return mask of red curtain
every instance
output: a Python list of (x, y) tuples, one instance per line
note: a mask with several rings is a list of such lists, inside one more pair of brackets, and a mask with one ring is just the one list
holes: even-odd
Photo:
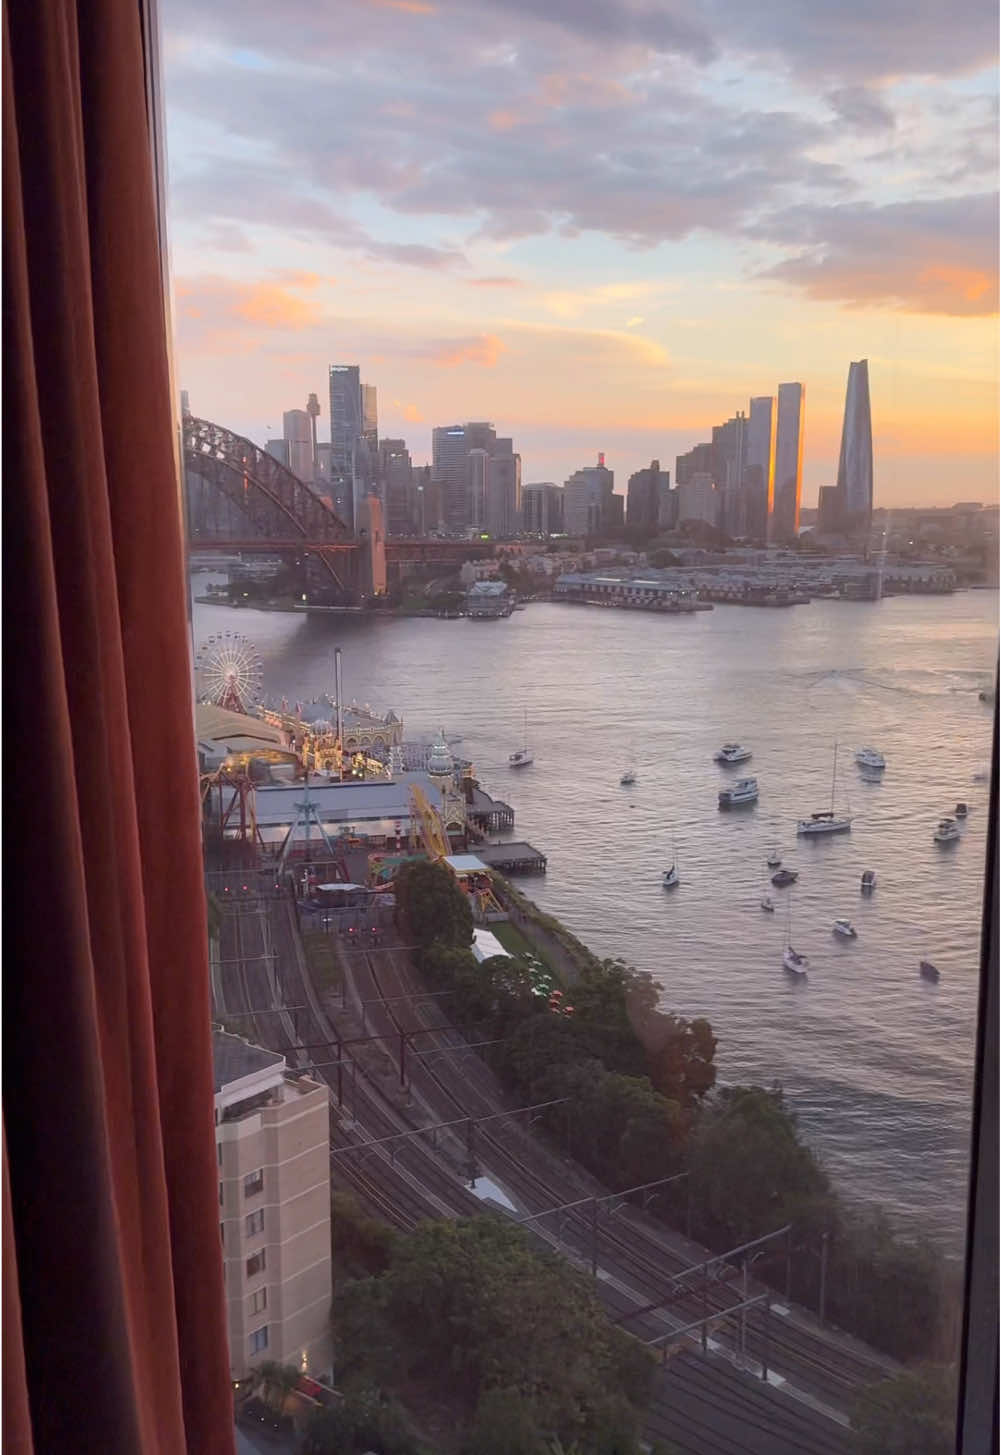
[(4, 1340), (5, 1451), (231, 1452), (233, 1441), (218, 1214), (207, 953), (183, 554), (140, 13), (136, 0), (5, 0), (3, 45), (4, 531), (7, 766), (5, 775)]

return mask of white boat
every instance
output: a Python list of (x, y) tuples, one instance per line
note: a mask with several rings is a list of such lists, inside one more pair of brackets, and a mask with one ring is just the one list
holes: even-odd
[(759, 795), (758, 783), (756, 778), (751, 777), (738, 779), (732, 786), (719, 790), (718, 799), (720, 808), (731, 807), (755, 802)]
[(664, 889), (676, 887), (679, 883), (680, 879), (676, 863), (663, 872), (662, 880)]
[(883, 771), (886, 766), (886, 760), (882, 753), (872, 747), (863, 747), (855, 752), (855, 760), (861, 767), (875, 771)]
[(831, 808), (827, 810), (813, 813), (809, 819), (799, 820), (797, 824), (797, 832), (801, 835), (818, 835), (849, 831), (853, 820), (850, 814), (836, 814), (834, 810), (838, 747), (835, 742), (831, 792)]
[(934, 964), (925, 960), (919, 962), (919, 972), (922, 977), (934, 983), (938, 982), (940, 978), (940, 973)]
[(781, 867), (782, 863), (782, 859), (778, 850), (774, 850), (769, 853), (766, 863), (769, 869), (777, 869)]
[(775, 910), (775, 903), (771, 896), (766, 894), (761, 900), (761, 909), (772, 914)]
[(783, 964), (786, 969), (797, 976), (806, 976), (809, 963), (807, 957), (795, 951), (790, 944), (783, 952)]
[(508, 760), (510, 768), (520, 768), (531, 765), (533, 761), (533, 756), (527, 744), (527, 709), (525, 715), (523, 747), (510, 754)]
[(835, 919), (833, 926), (833, 931), (842, 938), (851, 939), (857, 939), (857, 932), (853, 924), (848, 919)]
[(729, 743), (724, 745), (715, 755), (715, 762), (727, 764), (738, 764), (749, 760), (752, 755), (751, 750), (739, 744)]
[(808, 958), (794, 949), (791, 943), (791, 896), (787, 906), (787, 920), (786, 941), (783, 953), (783, 964), (786, 970), (798, 976), (805, 976), (808, 968)]
[(961, 836), (960, 826), (954, 818), (948, 817), (941, 820), (933, 835), (933, 840), (938, 843), (948, 843), (958, 840)]
[(632, 786), (636, 781), (636, 775), (633, 770), (629, 769), (622, 774), (620, 781), (620, 786)]

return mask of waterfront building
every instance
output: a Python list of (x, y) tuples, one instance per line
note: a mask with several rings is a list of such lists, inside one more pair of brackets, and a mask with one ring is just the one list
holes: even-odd
[(596, 465), (581, 468), (568, 478), (564, 487), (564, 518), (567, 534), (574, 536), (597, 535), (612, 525), (615, 509), (613, 505), (614, 473), (605, 466), (605, 454), (601, 452)]
[(678, 503), (677, 524), (681, 524), (688, 520), (698, 520), (714, 526), (718, 524), (719, 516), (719, 494), (709, 474), (701, 473), (693, 476), (683, 485), (679, 486), (677, 491)]
[(713, 446), (709, 441), (696, 445), (686, 453), (676, 457), (675, 481), (677, 486), (687, 483), (696, 474), (714, 474), (714, 455)]
[(466, 615), (472, 618), (497, 618), (510, 616), (514, 606), (514, 596), (505, 581), (496, 579), (481, 579), (470, 586), (466, 594), (465, 605)]
[(562, 533), (564, 529), (564, 488), (549, 482), (524, 484), (522, 491), (522, 527), (525, 532), (542, 536)]
[(775, 478), (771, 538), (777, 542), (793, 541), (798, 535), (800, 520), (805, 403), (805, 389), (803, 383), (793, 382), (778, 385), (775, 457)]
[(837, 481), (842, 528), (851, 534), (867, 535), (871, 523), (873, 496), (873, 460), (871, 411), (867, 359), (850, 363), (848, 377)]
[(665, 511), (665, 502), (670, 493), (670, 471), (661, 470), (659, 460), (653, 460), (648, 468), (639, 470), (630, 476), (627, 489), (626, 520), (629, 526), (654, 530), (663, 524), (662, 515), (671, 513), (668, 507)]
[(301, 480), (307, 483), (312, 483), (314, 476), (313, 447), (313, 428), (309, 413), (305, 410), (294, 409), (283, 413), (283, 433), (286, 450), (286, 466)]
[(840, 492), (836, 486), (820, 487), (818, 495), (817, 530), (819, 534), (827, 535), (838, 534), (842, 531), (841, 501)]
[(696, 609), (694, 594), (688, 585), (677, 577), (667, 578), (663, 573), (651, 572), (638, 576), (605, 575), (595, 572), (573, 572), (561, 576), (556, 582), (553, 589), (554, 600), (559, 600), (664, 611), (690, 611)]
[[(410, 788), (415, 785), (432, 804), (441, 804), (440, 788), (425, 769), (397, 772), (390, 778), (383, 776), (327, 782), (315, 777), (308, 785), (309, 803), (316, 816), (314, 822), (321, 825), (330, 840), (351, 838), (370, 851), (383, 850), (409, 835), (416, 823)], [(256, 787), (255, 812), (258, 831), (264, 852), (277, 857), (292, 828), (299, 822), (307, 788), (305, 784), (290, 785), (270, 784)], [(453, 820), (460, 809), (451, 799), (449, 812)], [(314, 850), (321, 837), (316, 829), (313, 839)], [(307, 844), (299, 852), (309, 852)]]
[(329, 1379), (332, 1359), (329, 1325), (332, 1290), (330, 1215), (329, 1088), (304, 1073), (289, 1073), (283, 1055), (258, 1047), (238, 1036), (215, 1029), (213, 1039), (215, 1127), (219, 1169), (220, 1233), (222, 1237), (231, 1378), (241, 1380), (262, 1361), (275, 1361)]

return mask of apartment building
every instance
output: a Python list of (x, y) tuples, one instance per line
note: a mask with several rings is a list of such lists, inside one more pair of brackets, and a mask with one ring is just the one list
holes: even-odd
[(304, 1074), (288, 1073), (283, 1055), (257, 1047), (237, 1035), (213, 1032), (216, 1136), (219, 1168), (220, 1225), (224, 1258), (231, 1373), (234, 1380), (242, 1379), (252, 1366), (267, 1360), (294, 1365), (319, 1377), (330, 1372), (331, 1350), (329, 1321), (332, 1291), (330, 1207), (329, 1096), (326, 1086)]

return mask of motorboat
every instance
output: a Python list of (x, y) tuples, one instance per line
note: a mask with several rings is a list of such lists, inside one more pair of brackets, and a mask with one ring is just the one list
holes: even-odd
[(766, 862), (769, 869), (777, 869), (781, 867), (782, 861), (781, 856), (777, 850), (773, 850), (769, 854)]
[(947, 817), (940, 821), (933, 835), (934, 842), (942, 844), (950, 843), (959, 839), (961, 835), (960, 827), (955, 818)]
[(835, 919), (833, 926), (833, 932), (843, 938), (850, 939), (857, 939), (857, 931), (851, 921), (844, 919)]
[(921, 977), (933, 983), (937, 983), (940, 978), (940, 972), (934, 964), (926, 960), (922, 960), (919, 965), (919, 972)]
[(957, 819), (967, 817), (968, 809), (967, 804), (961, 800), (956, 805), (954, 812)]
[(872, 747), (863, 747), (856, 751), (855, 760), (861, 767), (874, 771), (883, 771), (886, 766), (886, 760), (882, 753)]
[(720, 809), (756, 802), (759, 795), (758, 783), (756, 778), (751, 777), (738, 779), (733, 785), (719, 791), (718, 800)]
[(662, 878), (664, 889), (676, 887), (680, 883), (680, 878), (676, 864), (672, 864), (670, 868), (664, 871)]
[(770, 913), (774, 913), (776, 907), (774, 901), (771, 896), (766, 894), (760, 901), (761, 909)]
[(838, 746), (835, 742), (831, 794), (831, 804), (830, 809), (813, 813), (809, 819), (799, 820), (797, 824), (797, 834), (814, 836), (849, 831), (852, 823), (851, 814), (839, 814), (835, 812), (834, 806), (836, 782)]
[(798, 976), (805, 976), (809, 963), (807, 957), (796, 951), (792, 946), (788, 944), (783, 953), (783, 964), (785, 969)]
[(874, 889), (876, 885), (876, 876), (875, 871), (868, 869), (862, 872), (861, 881), (861, 893), (866, 894), (871, 893)]
[(715, 755), (715, 762), (730, 765), (737, 764), (748, 761), (752, 756), (751, 750), (739, 744), (729, 743), (723, 745)]
[(620, 786), (631, 786), (635, 784), (636, 780), (636, 773), (630, 769), (623, 773), (620, 779)]
[(792, 884), (796, 882), (798, 878), (798, 872), (783, 867), (771, 876), (771, 883), (777, 887), (784, 887)]

